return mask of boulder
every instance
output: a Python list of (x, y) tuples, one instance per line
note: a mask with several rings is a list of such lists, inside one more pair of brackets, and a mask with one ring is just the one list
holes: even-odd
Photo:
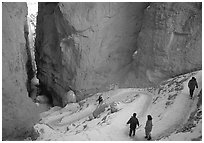
[(90, 116), (89, 114), (88, 121), (90, 121), (94, 119), (94, 118), (93, 114), (91, 114)]
[(76, 97), (75, 93), (71, 90), (66, 93), (65, 94), (63, 101), (63, 106), (67, 105), (69, 103), (76, 103)]
[(36, 76), (36, 74), (31, 80), (31, 84), (37, 86), (35, 85), (39, 85), (39, 80)]
[(119, 110), (118, 103), (116, 102), (112, 102), (110, 105), (111, 114), (112, 113), (117, 112)]
[(49, 98), (47, 96), (43, 95), (39, 95), (38, 97), (37, 95), (36, 101), (42, 104), (49, 103)]
[(109, 106), (105, 103), (100, 104), (96, 109), (95, 109), (93, 113), (93, 117), (96, 118), (102, 113), (106, 110), (104, 109), (108, 107)]
[(31, 87), (30, 96), (33, 101), (35, 101), (38, 94), (38, 87), (37, 87), (39, 84), (39, 78), (38, 80), (36, 76), (34, 76), (31, 81)]
[(66, 111), (75, 112), (78, 110), (79, 110), (80, 106), (78, 103), (68, 103), (62, 110)]

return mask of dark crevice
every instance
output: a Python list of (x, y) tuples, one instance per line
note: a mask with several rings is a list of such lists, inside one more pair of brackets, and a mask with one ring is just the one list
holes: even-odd
[[(60, 10), (58, 3), (38, 3), (38, 13), (37, 20), (36, 35), (35, 46), (36, 50), (35, 54), (37, 67), (37, 76), (40, 81), (42, 91), (44, 90), (52, 99), (53, 105), (64, 106), (63, 102), (63, 98), (64, 94), (70, 90), (74, 90), (71, 84), (74, 77), (76, 73), (76, 67), (80, 65), (80, 53), (78, 48), (76, 47), (71, 35), (76, 33), (76, 30), (70, 24), (67, 20), (63, 18), (63, 15)], [(45, 45), (41, 42), (47, 39), (45, 31), (48, 27), (43, 25), (49, 24), (49, 28), (52, 31), (48, 38), (53, 40), (53, 42), (50, 46), (50, 50), (54, 53), (50, 59), (49, 56), (43, 49)], [(66, 47), (69, 47), (70, 55), (62, 55), (64, 54), (63, 50), (67, 50)], [(60, 76), (55, 76), (59, 73), (64, 73), (65, 71), (68, 73)], [(72, 56), (70, 57), (76, 60), (68, 61), (68, 56)], [(49, 23), (44, 22), (46, 19)], [(47, 70), (51, 68), (53, 70)], [(46, 59), (46, 61), (43, 60)]]
[(39, 86), (38, 85), (39, 91), (39, 95), (43, 95), (47, 97), (49, 100), (48, 104), (51, 106), (54, 106), (53, 101), (53, 99), (50, 93), (51, 92), (47, 90), (45, 84), (44, 86), (41, 82)]
[[(34, 41), (36, 40), (36, 38), (33, 34), (37, 33), (36, 32), (36, 28), (35, 31), (31, 31), (31, 33), (29, 33), (29, 30), (31, 30), (32, 26), (36, 27), (37, 24), (35, 22), (35, 16), (38, 16), (34, 14), (33, 15), (33, 19), (30, 18), (32, 14), (30, 15), (29, 16), (30, 20), (28, 21), (29, 23), (26, 22), (24, 29), (25, 33), (26, 45), (26, 52), (27, 50), (28, 59), (26, 65), (27, 72), (28, 78), (27, 83), (27, 87), (29, 95), (33, 100), (35, 102), (39, 102), (41, 101), (37, 101), (37, 96), (43, 96), (47, 97), (49, 101), (46, 104), (53, 106), (53, 99), (50, 93), (43, 84), (40, 83), (39, 85), (32, 85), (32, 79), (36, 77), (37, 69), (35, 64), (36, 62), (35, 56), (32, 56), (33, 53), (32, 52), (36, 53), (36, 50), (35, 45), (29, 44), (33, 42), (28, 40), (30, 40), (30, 38)], [(31, 37), (28, 36), (32, 36), (32, 39)], [(31, 27), (29, 27), (30, 25)]]
[(24, 36), (26, 41), (26, 45), (24, 46), (26, 46), (26, 50), (27, 56), (28, 57), (27, 60), (26, 64), (27, 78), (28, 76), (27, 80), (26, 85), (29, 97), (30, 97), (31, 91), (31, 80), (34, 76), (34, 72), (32, 66), (32, 61), (31, 52), (29, 46), (29, 40), (28, 35), (29, 33), (27, 21), (26, 22), (24, 25)]

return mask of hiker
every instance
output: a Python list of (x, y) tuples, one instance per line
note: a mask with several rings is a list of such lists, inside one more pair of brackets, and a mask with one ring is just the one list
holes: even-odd
[(153, 127), (152, 123), (152, 119), (151, 115), (148, 115), (147, 118), (145, 129), (145, 134), (146, 134), (145, 138), (148, 140), (151, 140), (151, 137), (152, 125)]
[(131, 137), (133, 131), (133, 136), (135, 136), (135, 132), (137, 124), (139, 127), (139, 122), (137, 118), (136, 117), (136, 113), (133, 113), (133, 115), (129, 120), (127, 123), (128, 124), (130, 124), (130, 129), (129, 136)]
[(98, 99), (95, 101), (99, 101), (99, 105), (103, 100), (103, 99), (101, 95), (100, 95)]
[(190, 97), (192, 100), (194, 89), (195, 91), (195, 87), (198, 88), (198, 85), (195, 77), (191, 77), (193, 78), (188, 82), (188, 85), (190, 93)]

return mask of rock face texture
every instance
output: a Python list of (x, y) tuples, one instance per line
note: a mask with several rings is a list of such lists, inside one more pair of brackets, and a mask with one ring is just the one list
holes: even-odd
[[(202, 14), (201, 3), (151, 3), (149, 7), (145, 11), (143, 22), (141, 30), (137, 39), (137, 48), (138, 46), (137, 54), (134, 55), (133, 70), (129, 74), (135, 75), (141, 78), (140, 82), (145, 79), (148, 82), (141, 82), (141, 85), (148, 83), (156, 83), (162, 80), (162, 79), (167, 78), (181, 74), (200, 69), (202, 68)], [(133, 77), (129, 76), (130, 81)]]
[(28, 45), (26, 41), (27, 37), (27, 29), (26, 25), (27, 23), (26, 19), (27, 13), (27, 8), (26, 3), (2, 3), (2, 136), (3, 140), (8, 140), (21, 139), (24, 137), (28, 136), (34, 123), (38, 120), (38, 113), (36, 109), (36, 106), (28, 96), (27, 87), (26, 88), (27, 82), (27, 70), (26, 65), (28, 61), (28, 57), (26, 49)]
[(157, 83), (163, 79), (168, 77), (173, 76), (197, 69), (201, 69), (201, 30), (202, 12), (200, 3), (106, 3), (39, 3), (39, 8), (37, 20), (36, 45), (36, 56), (38, 71), (38, 77), (42, 86), (53, 98), (54, 105), (63, 105), (64, 95), (70, 90), (74, 90), (78, 100), (84, 98), (84, 94), (87, 95), (101, 90), (105, 90), (112, 85), (116, 84), (120, 87), (143, 87)]
[[(112, 83), (114, 79), (118, 80), (118, 71), (123, 70), (132, 60), (132, 55), (137, 47), (136, 46), (136, 41), (142, 22), (144, 8), (147, 7), (147, 3), (39, 3), (39, 8), (37, 20), (37, 33), (36, 46), (37, 50), (36, 57), (38, 69), (38, 77), (40, 81), (52, 95), (54, 101), (59, 101), (64, 99), (63, 95), (71, 89), (74, 90), (79, 90), (86, 94), (96, 91), (103, 88)], [(75, 93), (79, 97), (79, 94)]]

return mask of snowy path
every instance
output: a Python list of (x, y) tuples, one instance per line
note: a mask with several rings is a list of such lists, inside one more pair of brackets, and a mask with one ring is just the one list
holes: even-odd
[[(89, 106), (80, 112), (79, 112), (72, 114), (68, 112), (69, 113), (64, 113), (56, 117), (50, 118), (46, 123), (51, 125), (49, 126), (53, 126), (57, 127), (57, 126), (61, 127), (65, 125), (73, 123), (78, 120), (82, 119), (89, 116), (89, 115), (93, 113), (93, 112), (96, 108), (96, 105), (89, 105)], [(144, 105), (149, 105), (151, 101), (151, 96), (147, 96), (147, 94), (143, 92), (136, 92), (133, 90), (134, 91), (121, 90), (121, 91), (106, 100), (105, 103), (109, 104), (113, 102), (116, 102), (121, 101), (122, 97), (124, 97), (124, 94), (128, 94), (131, 96), (127, 96), (127, 98), (131, 97), (132, 94), (143, 94), (143, 96), (142, 100), (147, 102), (144, 103)], [(146, 106), (143, 108), (143, 113), (147, 108), (148, 106)], [(132, 114), (131, 112), (130, 116)]]
[(78, 112), (71, 115), (70, 114), (62, 116), (63, 117), (58, 118), (53, 120), (46, 124), (49, 124), (51, 127), (56, 129), (57, 130), (65, 130), (67, 125), (71, 124), (79, 120), (89, 116), (91, 114), (93, 114), (91, 113), (95, 110), (96, 106), (92, 105), (88, 106), (85, 110), (82, 111), (84, 112)]
[[(90, 130), (82, 132), (82, 133), (75, 135), (76, 134), (67, 137), (65, 140), (77, 140), (83, 136), (86, 135), (86, 137), (82, 140), (127, 140), (127, 139), (129, 130), (129, 125), (126, 125), (127, 120), (132, 116), (133, 112), (136, 112), (138, 115), (139, 120), (140, 118), (140, 117), (144, 115), (145, 112), (148, 108), (148, 104), (149, 106), (152, 98), (148, 95), (143, 92), (138, 92), (132, 91), (126, 92), (125, 91), (113, 97), (111, 100), (107, 101), (108, 102), (114, 101), (117, 100), (118, 99), (119, 100), (122, 95), (129, 93), (139, 94), (139, 96), (136, 100), (136, 101), (131, 103), (126, 106), (129, 106), (125, 108), (119, 112), (118, 112), (114, 114), (114, 118), (111, 120), (110, 121), (110, 127), (109, 125), (102, 127), (95, 127)], [(131, 138), (128, 140), (132, 140)]]
[[(104, 98), (105, 96), (109, 97), (104, 101), (108, 104), (109, 104), (114, 101), (115, 102), (124, 102), (128, 99), (134, 98), (136, 99), (132, 102), (127, 104), (128, 105), (124, 104), (125, 108), (120, 111), (113, 114), (114, 118), (112, 118), (111, 122), (111, 126), (97, 127), (91, 128), (91, 130), (88, 130), (81, 133), (75, 134), (71, 133), (67, 134), (64, 134), (62, 138), (59, 138), (59, 140), (127, 140), (127, 136), (129, 128), (130, 127), (126, 125), (127, 120), (132, 116), (133, 112), (137, 112), (139, 118), (143, 115), (148, 108), (148, 105), (150, 105), (153, 96), (147, 95), (147, 93), (142, 91), (143, 92), (133, 89), (120, 89), (117, 91), (111, 91), (108, 95), (104, 94)], [(91, 114), (96, 107), (93, 105), (89, 105), (89, 107), (82, 111), (71, 115), (69, 113), (65, 113), (61, 115), (55, 116), (50, 118), (48, 122), (45, 123), (50, 125), (52, 129), (59, 130), (64, 130), (67, 126), (65, 125), (69, 124), (74, 123), (78, 120), (83, 120)], [(51, 138), (55, 140), (58, 140), (56, 136), (60, 136), (57, 132), (53, 133)], [(64, 123), (60, 123), (60, 119), (61, 121), (63, 116)], [(99, 122), (100, 119), (95, 119), (94, 118), (95, 122)], [(119, 134), (120, 138), (119, 138), (118, 139), (116, 134)], [(122, 135), (124, 139), (121, 139)]]
[[(73, 114), (67, 113), (57, 114), (57, 116), (52, 116), (48, 118), (50, 119), (47, 123), (52, 127), (47, 134), (43, 134), (39, 140), (68, 140), (72, 141), (77, 140), (92, 140), (123, 141), (121, 140), (127, 141), (136, 140), (140, 141), (144, 140), (144, 128), (146, 121), (146, 116), (150, 113), (153, 117), (153, 125), (152, 136), (153, 140), (157, 140), (170, 134), (187, 120), (197, 101), (197, 97), (193, 100), (189, 100), (189, 93), (187, 84), (190, 79), (182, 83), (184, 88), (178, 92), (177, 91), (165, 92), (163, 96), (162, 94), (155, 95), (147, 91), (132, 88), (128, 89), (121, 89), (115, 90), (108, 92), (102, 94), (104, 98), (106, 103), (109, 104), (113, 102), (120, 102), (123, 109), (113, 114), (107, 114), (108, 112), (101, 113), (101, 117), (87, 122), (87, 117), (93, 112), (96, 107), (95, 101), (97, 97), (92, 97), (86, 101), (88, 105), (85, 109), (79, 111)], [(126, 125), (127, 120), (131, 117), (134, 112), (136, 112), (141, 126), (140, 128), (136, 130), (136, 137), (128, 137), (129, 125)], [(194, 76), (197, 79), (199, 88), (195, 90), (194, 95), (198, 94), (202, 87), (202, 71), (198, 71)], [(167, 106), (165, 104), (169, 101), (169, 97), (173, 95), (177, 95), (172, 99), (173, 103)], [(156, 104), (154, 104), (152, 98), (158, 96), (160, 96)], [(75, 124), (75, 125), (70, 128), (70, 124)], [(69, 131), (64, 131), (68, 128), (69, 126)], [(105, 116), (105, 122), (102, 121)], [(127, 99), (130, 102), (126, 103)]]
[[(170, 134), (171, 133), (180, 126), (187, 121), (189, 117), (191, 112), (194, 109), (192, 109), (197, 102), (197, 98), (194, 100), (189, 99), (189, 90), (187, 85), (189, 80), (192, 78), (190, 77), (187, 81), (183, 83), (184, 88), (181, 93), (177, 96), (173, 106), (168, 109), (164, 111), (161, 111), (161, 109), (156, 110), (156, 108), (151, 108), (151, 111), (149, 111), (151, 115), (157, 115), (159, 114), (155, 112), (160, 112), (160, 116), (161, 114), (164, 116), (160, 117), (153, 117), (153, 131), (152, 133), (153, 139), (159, 139)], [(194, 90), (194, 96), (198, 94), (200, 91), (202, 87), (202, 70), (195, 75), (194, 76), (197, 80), (199, 88)], [(156, 118), (156, 122), (155, 120)]]

